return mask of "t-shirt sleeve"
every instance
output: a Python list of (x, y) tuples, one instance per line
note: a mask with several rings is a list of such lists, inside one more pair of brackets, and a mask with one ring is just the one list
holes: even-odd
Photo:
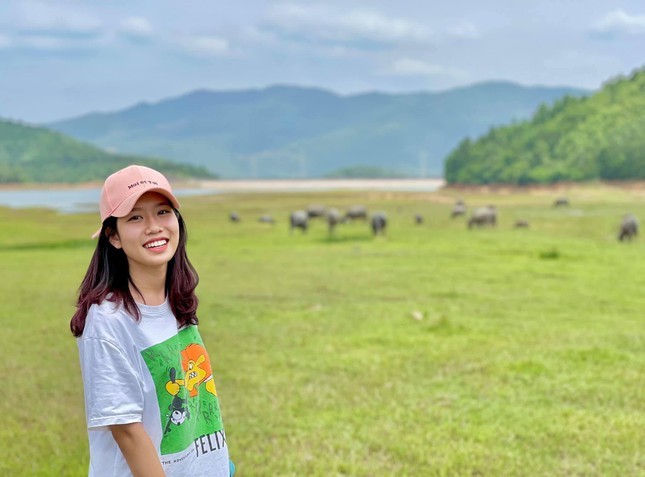
[(142, 421), (144, 398), (140, 378), (125, 354), (121, 349), (109, 341), (98, 338), (82, 338), (80, 344), (81, 348), (81, 365), (83, 378), (87, 424), (89, 429), (99, 428), (112, 425), (125, 424)]

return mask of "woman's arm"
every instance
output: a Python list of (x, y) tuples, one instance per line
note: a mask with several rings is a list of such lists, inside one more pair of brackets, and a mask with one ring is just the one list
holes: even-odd
[(132, 472), (135, 477), (166, 477), (157, 453), (150, 438), (146, 432), (141, 422), (110, 426), (111, 432)]

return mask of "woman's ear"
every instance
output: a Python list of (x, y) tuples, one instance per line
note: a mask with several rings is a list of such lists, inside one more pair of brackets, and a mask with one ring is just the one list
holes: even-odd
[(122, 247), (117, 231), (112, 229), (108, 227), (105, 231), (105, 234), (108, 238), (111, 245), (117, 249), (121, 249)]

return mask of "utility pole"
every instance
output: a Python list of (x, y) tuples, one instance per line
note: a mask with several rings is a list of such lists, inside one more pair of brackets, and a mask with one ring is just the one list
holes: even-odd
[(257, 179), (258, 177), (257, 158), (257, 154), (252, 154), (249, 159), (251, 168), (251, 176), (253, 179)]
[(427, 174), (427, 166), (428, 154), (426, 151), (422, 151), (418, 153), (418, 154), (420, 173), (420, 178), (425, 178)]
[(307, 156), (301, 151), (298, 153), (296, 153), (296, 158), (299, 164), (300, 168), (300, 174), (301, 178), (307, 178), (308, 176), (307, 165)]

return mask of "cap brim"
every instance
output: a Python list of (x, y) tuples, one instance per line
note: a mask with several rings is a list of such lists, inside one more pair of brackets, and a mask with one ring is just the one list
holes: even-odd
[(178, 209), (180, 205), (176, 198), (168, 190), (161, 188), (150, 188), (139, 191), (128, 197), (120, 204), (116, 208), (110, 215), (116, 217), (123, 217), (129, 214), (134, 207), (139, 198), (144, 194), (148, 192), (156, 192), (167, 198), (176, 209)]
[[(140, 197), (147, 192), (156, 192), (167, 198), (171, 203), (175, 209), (179, 209), (180, 205), (175, 196), (166, 189), (162, 188), (154, 188), (154, 187), (139, 191), (139, 192), (130, 196), (117, 206), (110, 216), (119, 217), (123, 217), (129, 214)], [(102, 226), (91, 236), (92, 240), (96, 238), (101, 234)]]

